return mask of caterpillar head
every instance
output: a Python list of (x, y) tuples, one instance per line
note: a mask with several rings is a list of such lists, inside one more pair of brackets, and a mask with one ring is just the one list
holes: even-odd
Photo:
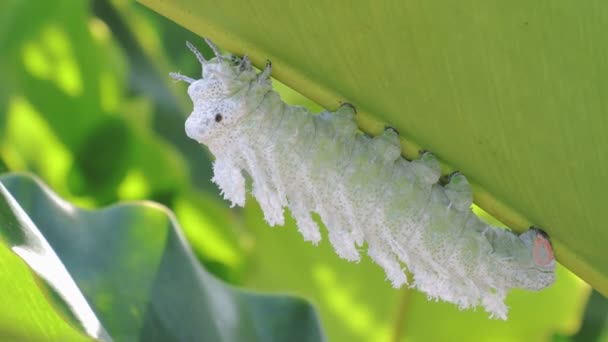
[(189, 83), (188, 94), (193, 102), (193, 111), (186, 121), (185, 126), (186, 132), (189, 137), (197, 141), (208, 145), (211, 140), (229, 131), (241, 118), (255, 109), (263, 97), (271, 88), (269, 76), (271, 71), (270, 63), (258, 76), (252, 69), (251, 64), (247, 56), (240, 58), (229, 55), (225, 56), (221, 54), (216, 46), (210, 40), (204, 39), (217, 56), (207, 61), (200, 52), (188, 41), (187, 45), (201, 63), (203, 71), (203, 77), (197, 80), (177, 73), (170, 74), (173, 79)]

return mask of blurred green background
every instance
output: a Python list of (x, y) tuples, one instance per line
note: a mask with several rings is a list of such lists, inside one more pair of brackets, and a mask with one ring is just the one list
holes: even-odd
[[(294, 294), (310, 300), (317, 309), (327, 338), (331, 341), (530, 341), (608, 340), (606, 299), (564, 268), (559, 267), (557, 284), (539, 293), (513, 291), (507, 301), (511, 308), (508, 322), (489, 320), (483, 311), (460, 311), (453, 305), (429, 301), (420, 293), (406, 289), (393, 290), (380, 268), (365, 259), (358, 265), (337, 258), (325, 238), (317, 248), (304, 242), (290, 220), (285, 227), (269, 229), (256, 202), (250, 198), (245, 209), (230, 208), (211, 181), (211, 158), (206, 150), (184, 135), (183, 124), (191, 105), (183, 85), (168, 79), (169, 71), (178, 71), (188, 75), (200, 75), (200, 66), (185, 47), (185, 40), (195, 42), (208, 57), (210, 52), (199, 37), (132, 1), (31, 1), (5, 0), (0, 3), (0, 120), (0, 170), (5, 171), (29, 171), (38, 176), (62, 197), (82, 207), (95, 208), (126, 200), (152, 200), (167, 206), (175, 213), (193, 250), (206, 269), (228, 283), (269, 293)], [(0, 336), (9, 336), (21, 326), (35, 326), (39, 329), (52, 329), (58, 318), (49, 313), (45, 319), (32, 318), (24, 310), (49, 310), (46, 300), (17, 259), (5, 249), (0, 249), (0, 292), (16, 287), (22, 289), (9, 305), (0, 302)], [(304, 105), (315, 111), (321, 108), (276, 81), (275, 85), (286, 102)], [(40, 304), (35, 308), (19, 304), (22, 297)]]

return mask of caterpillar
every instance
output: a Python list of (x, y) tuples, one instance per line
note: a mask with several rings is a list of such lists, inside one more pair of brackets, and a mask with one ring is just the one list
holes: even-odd
[[(212, 180), (232, 206), (244, 206), (246, 194), (245, 172), (251, 179), (251, 191), (263, 210), (265, 220), (271, 226), (284, 224), (284, 208), (288, 207), (304, 239), (316, 244), (321, 240), (320, 228), (310, 213), (317, 213), (328, 231), (329, 240), (339, 257), (356, 262), (360, 260), (359, 250), (366, 244), (369, 257), (384, 269), (387, 277), (396, 288), (406, 284), (427, 294), (429, 299), (448, 301), (463, 309), (482, 305), (492, 318), (506, 319), (508, 309), (504, 302), (508, 290), (515, 287), (536, 291), (551, 285), (555, 279), (555, 262), (549, 237), (540, 229), (532, 228), (520, 235), (482, 222), (472, 211), (472, 190), (465, 176), (458, 172), (452, 173), (443, 186), (440, 182), (441, 174), (439, 162), (431, 152), (422, 152), (420, 159), (409, 161), (402, 157), (398, 132), (388, 126), (381, 135), (371, 137), (362, 133), (355, 123), (356, 107), (346, 103), (333, 112), (325, 111), (313, 116), (305, 107), (287, 105), (272, 88), (270, 60), (261, 72), (255, 72), (247, 56), (240, 57), (224, 54), (209, 40), (204, 39), (216, 56), (208, 60), (188, 41), (187, 45), (202, 65), (202, 79), (196, 79), (177, 73), (169, 74), (173, 79), (188, 83), (188, 93), (193, 103), (193, 111), (184, 123), (187, 136), (206, 146), (215, 157)], [(405, 267), (411, 274), (411, 281), (406, 274)]]

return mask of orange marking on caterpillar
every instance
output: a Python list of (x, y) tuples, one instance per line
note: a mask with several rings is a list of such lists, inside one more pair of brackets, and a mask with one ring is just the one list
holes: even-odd
[(541, 266), (545, 266), (550, 264), (553, 261), (554, 257), (552, 249), (550, 242), (547, 237), (542, 234), (537, 234), (534, 244), (533, 256), (536, 263)]

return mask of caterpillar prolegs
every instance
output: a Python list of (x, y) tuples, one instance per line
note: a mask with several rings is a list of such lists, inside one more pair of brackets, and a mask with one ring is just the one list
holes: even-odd
[(217, 47), (207, 40), (216, 57), (207, 60), (192, 44), (186, 43), (202, 65), (202, 79), (195, 79), (175, 73), (170, 74), (174, 79), (189, 82), (188, 93), (195, 106), (185, 125), (187, 136), (207, 146), (215, 157), (213, 182), (218, 185), (224, 198), (239, 206), (245, 205), (246, 182), (243, 171), (251, 177), (253, 195), (259, 202), (269, 225), (283, 225), (285, 207), (289, 208), (304, 239), (315, 244), (321, 240), (320, 229), (310, 213), (317, 213), (327, 228), (330, 241), (339, 256), (351, 261), (360, 260), (359, 250), (367, 243), (367, 254), (383, 268), (395, 288), (409, 283), (403, 266), (408, 268), (412, 275), (411, 285), (426, 293), (430, 299), (440, 299), (457, 304), (461, 309), (483, 305), (490, 316), (506, 319), (507, 308), (503, 301), (509, 289), (516, 287), (532, 290), (539, 290), (552, 284), (555, 278), (555, 262), (548, 236), (540, 230), (531, 229), (519, 235), (484, 223), (471, 212), (472, 192), (465, 175), (453, 173), (445, 186), (439, 183), (441, 175), (438, 160), (427, 151), (417, 160), (409, 161), (401, 157), (401, 149), (396, 129), (386, 129), (383, 134), (372, 138), (360, 132), (354, 120), (355, 110), (350, 104), (343, 105), (335, 112), (323, 112), (314, 116), (304, 107), (286, 105), (272, 88), (270, 77), (271, 64), (258, 74), (254, 71), (248, 58), (221, 54)]

